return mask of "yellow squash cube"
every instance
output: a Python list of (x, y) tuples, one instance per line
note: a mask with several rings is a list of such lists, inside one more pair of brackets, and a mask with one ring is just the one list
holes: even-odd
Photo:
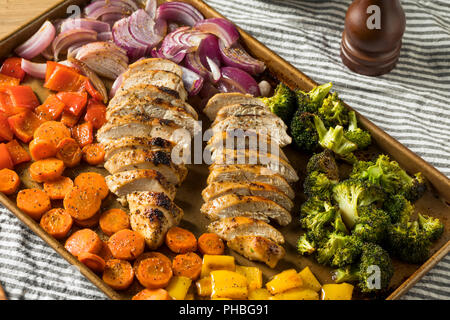
[(271, 294), (277, 294), (295, 288), (302, 287), (303, 283), (302, 279), (295, 269), (289, 269), (278, 274), (273, 277), (273, 279), (266, 284), (266, 288), (268, 289)]
[(321, 290), (321, 286), (322, 287), (320, 283), (311, 271), (309, 267), (305, 267), (299, 274), (301, 278), (303, 281), (303, 287), (306, 288), (310, 289), (314, 291), (318, 292)]
[(210, 297), (212, 292), (211, 283), (211, 276), (209, 276), (199, 280), (196, 282), (197, 294), (202, 297)]
[(321, 295), (321, 299), (324, 300), (351, 300), (354, 287), (353, 285), (346, 283), (343, 283), (339, 284), (327, 284), (323, 285)]
[(201, 273), (201, 279), (210, 275), (211, 271), (218, 270), (224, 270), (235, 271), (236, 267), (235, 265), (235, 261), (234, 257), (230, 256), (222, 255), (204, 255)]
[(247, 281), (245, 277), (235, 272), (226, 270), (217, 270), (211, 272), (212, 298), (219, 298), (242, 299), (246, 299), (248, 295)]
[(261, 288), (263, 280), (262, 279), (262, 271), (258, 268), (254, 267), (236, 266), (236, 272), (246, 277), (249, 291)]
[(319, 294), (316, 292), (310, 289), (299, 288), (295, 288), (275, 295), (269, 298), (269, 300), (319, 300)]
[(169, 283), (169, 284), (166, 289), (171, 297), (175, 300), (184, 300), (188, 292), (192, 282), (193, 281), (189, 278), (181, 276), (174, 276)]
[(261, 289), (257, 289), (249, 291), (248, 300), (267, 300), (272, 296), (267, 289), (263, 288), (259, 288)]

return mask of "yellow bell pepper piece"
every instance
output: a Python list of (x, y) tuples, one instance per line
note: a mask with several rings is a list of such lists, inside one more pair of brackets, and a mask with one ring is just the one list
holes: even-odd
[(278, 294), (293, 288), (302, 287), (303, 283), (302, 279), (295, 269), (290, 269), (282, 272), (274, 276), (273, 279), (266, 284), (266, 288), (268, 289), (271, 294)]
[(321, 295), (321, 299), (324, 300), (351, 300), (354, 287), (353, 285), (346, 283), (343, 283), (339, 284), (327, 284), (323, 285)]
[(269, 300), (319, 300), (319, 294), (316, 292), (310, 289), (299, 288), (295, 288), (275, 295), (271, 297), (269, 297)]
[(212, 298), (219, 298), (242, 299), (246, 299), (248, 295), (247, 281), (245, 277), (235, 272), (226, 270), (217, 270), (211, 272), (212, 294)]
[(236, 272), (246, 277), (249, 291), (257, 289), (262, 288), (262, 281), (263, 283), (262, 275), (262, 271), (258, 268), (254, 267), (236, 266)]
[(263, 288), (259, 288), (261, 289), (257, 289), (249, 291), (248, 300), (267, 300), (272, 296), (267, 289)]
[(218, 270), (224, 270), (235, 271), (236, 268), (235, 264), (235, 260), (233, 256), (219, 255), (204, 255), (201, 273), (201, 279), (210, 275), (211, 271)]
[(193, 281), (189, 278), (181, 276), (174, 276), (171, 280), (166, 288), (166, 289), (171, 297), (176, 300), (184, 300), (188, 292), (192, 282)]
[(199, 280), (196, 282), (197, 294), (202, 297), (210, 297), (212, 292), (211, 283), (211, 277), (209, 276)]
[(315, 276), (311, 271), (309, 267), (305, 267), (300, 273), (299, 271), (299, 275), (303, 281), (303, 287), (306, 288), (310, 289), (314, 291), (319, 292), (320, 291), (322, 287), (320, 283)]

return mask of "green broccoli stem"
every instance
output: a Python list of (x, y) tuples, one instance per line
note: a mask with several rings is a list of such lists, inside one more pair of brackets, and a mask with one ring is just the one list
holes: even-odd
[(359, 281), (360, 276), (359, 274), (359, 270), (357, 266), (347, 266), (342, 268), (336, 269), (333, 273), (332, 279), (337, 283), (350, 282), (355, 282)]
[(332, 88), (333, 84), (330, 82), (325, 84), (318, 86), (311, 90), (308, 94), (311, 102), (315, 104), (321, 104)]

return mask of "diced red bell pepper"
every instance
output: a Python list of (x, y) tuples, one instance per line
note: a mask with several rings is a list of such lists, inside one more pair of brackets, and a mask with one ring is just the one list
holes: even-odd
[(0, 91), (8, 95), (10, 100), (13, 107), (18, 108), (25, 108), (34, 109), (41, 104), (30, 86), (5, 86), (0, 88)]
[(31, 111), (25, 111), (25, 112), (17, 114), (8, 118), (8, 122), (12, 130), (17, 138), (26, 143), (30, 142), (33, 138), (34, 131), (45, 121), (42, 120), (35, 114)]
[(0, 86), (18, 86), (20, 83), (20, 79), (12, 77), (2, 74), (0, 74)]
[(93, 127), (91, 123), (90, 122), (86, 122), (80, 125), (79, 125), (72, 129), (72, 137), (77, 141), (81, 148), (89, 144), (92, 144), (94, 139), (93, 132)]
[(9, 125), (7, 116), (3, 114), (0, 114), (0, 141), (11, 141), (13, 138), (13, 132), (10, 127)]
[(58, 98), (56, 95), (49, 95), (43, 104), (38, 107), (35, 109), (35, 113), (41, 118), (48, 120), (56, 120), (61, 117), (61, 115), (65, 108), (66, 107), (64, 103), (60, 100)]
[(9, 169), (13, 169), (14, 165), (9, 152), (6, 146), (6, 144), (0, 144), (0, 169), (5, 169), (5, 168)]
[(71, 113), (76, 116), (79, 116), (84, 110), (86, 106), (88, 99), (87, 93), (85, 92), (60, 92), (55, 96), (65, 104), (65, 110)]
[(84, 90), (86, 83), (87, 78), (79, 74), (75, 69), (53, 62), (48, 61), (47, 64), (46, 79), (44, 87), (54, 91), (71, 91), (75, 92)]
[(64, 124), (66, 126), (70, 128), (72, 128), (76, 126), (81, 117), (81, 114), (80, 116), (76, 116), (71, 113), (67, 111), (63, 111), (60, 122)]
[(93, 99), (97, 101), (103, 101), (104, 98), (101, 93), (97, 90), (89, 79), (87, 79), (86, 82), (85, 88), (86, 90)]
[(106, 110), (107, 110), (106, 106), (102, 103), (91, 99), (88, 104), (86, 113), (85, 118), (84, 118), (86, 122), (90, 122), (94, 128), (95, 129), (100, 129), (106, 122)]
[(0, 70), (0, 73), (10, 77), (13, 77), (19, 79), (19, 83), (23, 80), (26, 74), (22, 67), (21, 68), (22, 58), (14, 57), (5, 60)]
[(17, 140), (13, 140), (6, 144), (6, 145), (9, 152), (14, 165), (16, 165), (27, 162), (31, 161), (31, 157), (28, 153), (20, 144)]

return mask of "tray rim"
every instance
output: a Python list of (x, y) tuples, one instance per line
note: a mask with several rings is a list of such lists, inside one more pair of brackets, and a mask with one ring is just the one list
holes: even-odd
[[(450, 203), (450, 179), (427, 162), (366, 118), (356, 111), (358, 119), (362, 125), (372, 133), (374, 139), (386, 153), (392, 154), (391, 149), (399, 153), (396, 157), (406, 157), (404, 162), (398, 162), (409, 171), (414, 167), (420, 167), (420, 169), (436, 190), (446, 201)], [(93, 272), (67, 251), (62, 244), (43, 230), (38, 223), (18, 209), (16, 205), (6, 196), (0, 193), (0, 202), (46, 243), (72, 265), (76, 266), (85, 277), (112, 300), (122, 300), (120, 294), (104, 283), (97, 274)], [(9, 48), (0, 53), (0, 57), (5, 56), (16, 46), (19, 37), (36, 31), (43, 22), (49, 17), (65, 10), (69, 6), (74, 4), (82, 6), (88, 2), (87, 0), (60, 0), (44, 12), (14, 30), (0, 40), (0, 48)], [(238, 27), (238, 31), (246, 45), (253, 45), (266, 56), (270, 56), (270, 62), (266, 61), (269, 67), (276, 65), (281, 66), (288, 71), (291, 77), (295, 77), (303, 84), (302, 88), (306, 90), (315, 87), (317, 83), (245, 31)], [(401, 297), (444, 257), (450, 252), (450, 241), (448, 241), (424, 263), (408, 278), (385, 299), (388, 300), (395, 300)], [(226, 17), (201, 0), (177, 0), (189, 3), (201, 11), (207, 16), (221, 17), (227, 19)], [(175, 0), (157, 1), (160, 2), (170, 2)], [(350, 109), (354, 109), (347, 105)]]

